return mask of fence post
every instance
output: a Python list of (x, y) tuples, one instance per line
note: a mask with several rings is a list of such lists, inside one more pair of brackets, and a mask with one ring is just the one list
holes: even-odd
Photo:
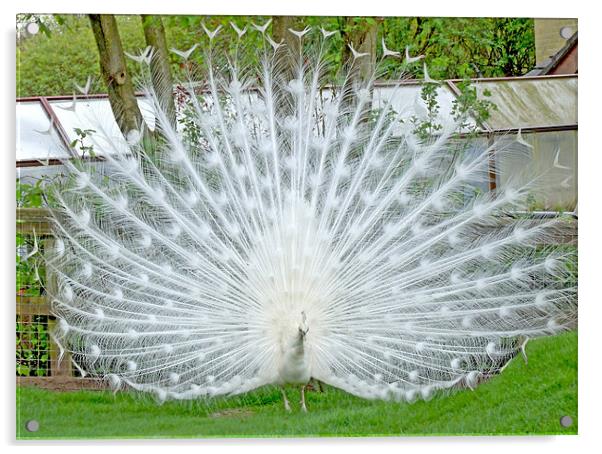
[[(106, 385), (103, 381), (97, 378), (85, 378), (73, 376), (71, 356), (67, 351), (59, 363), (58, 345), (49, 338), (49, 374), (45, 376), (17, 376), (17, 386), (34, 386), (54, 390), (73, 390), (92, 389), (96, 390), (105, 389)], [(16, 211), (16, 231), (25, 235), (35, 235), (40, 243), (45, 261), (51, 252), (55, 247), (49, 210), (45, 208), (23, 208), (19, 207)], [(53, 295), (57, 295), (58, 283), (57, 277), (46, 268), (45, 293), (39, 296), (24, 296), (18, 295), (16, 299), (16, 315), (21, 319), (33, 324), (33, 316), (39, 315), (48, 317), (48, 323), (47, 328), (50, 333), (55, 329), (56, 323), (51, 310)]]
[[(55, 348), (50, 348), (50, 375), (64, 377), (71, 376), (71, 364), (69, 352), (65, 352), (62, 358), (59, 358), (59, 352), (58, 347), (55, 343)], [(52, 295), (56, 294), (58, 287), (55, 275), (50, 272), (48, 268), (46, 268), (46, 297), (49, 309), (52, 307)], [(53, 237), (47, 237), (44, 242), (44, 254), (46, 258), (55, 247), (55, 241)], [(56, 325), (56, 320), (49, 310), (48, 323), (49, 334), (55, 331)], [(54, 343), (51, 338), (50, 342)]]

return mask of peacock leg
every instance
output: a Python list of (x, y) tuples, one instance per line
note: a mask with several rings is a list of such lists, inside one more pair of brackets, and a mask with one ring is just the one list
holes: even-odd
[(318, 386), (319, 392), (322, 393), (324, 392), (324, 390), (322, 382), (318, 380), (315, 380)]
[(283, 396), (284, 405), (285, 409), (287, 412), (291, 412), (291, 408), (288, 400), (286, 395), (284, 387), (281, 387), (281, 391)]
[(307, 408), (305, 402), (305, 391), (306, 385), (303, 385), (301, 388), (301, 400), (300, 402), (302, 411), (307, 412)]

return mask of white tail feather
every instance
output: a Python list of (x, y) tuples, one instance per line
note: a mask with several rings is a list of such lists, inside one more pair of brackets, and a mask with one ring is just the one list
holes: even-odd
[[(492, 146), (477, 153), (460, 153), (453, 121), (430, 139), (419, 138), (408, 128), (399, 128), (415, 111), (396, 112), (389, 104), (366, 120), (374, 80), (342, 84), (349, 89), (329, 93), (326, 105), (321, 103), (325, 70), (321, 53), (307, 65), (299, 54), (288, 81), (275, 52), (280, 46), (267, 37), (259, 68), (240, 73), (237, 65), (217, 65), (211, 48), (205, 58), (208, 93), (190, 97), (185, 107), (197, 130), (191, 140), (171, 123), (152, 87), (146, 87), (147, 100), (153, 104), (162, 145), (156, 154), (146, 154), (142, 142), (114, 144), (108, 137), (93, 139), (105, 157), (103, 165), (65, 162), (70, 177), (55, 195), (58, 205), (54, 229), (60, 245), (46, 264), (59, 281), (52, 309), (60, 320), (56, 338), (70, 352), (77, 368), (105, 377), (112, 386), (153, 392), (160, 401), (240, 393), (268, 384), (307, 381), (311, 376), (361, 397), (411, 401), (460, 384), (473, 388), (481, 375), (496, 372), (532, 338), (567, 328), (574, 319), (576, 290), (564, 263), (575, 259), (571, 253), (537, 248), (553, 234), (558, 221), (535, 222), (503, 215), (523, 205), (531, 186), (509, 186), (495, 194), (474, 192), (474, 183), (488, 181), (490, 151), (513, 154), (511, 146)], [(197, 46), (185, 51), (171, 50), (186, 60)], [(219, 31), (203, 29), (212, 42)], [(354, 59), (367, 55), (350, 47)], [(264, 34), (269, 24), (252, 27)], [(246, 32), (231, 24), (240, 39)], [(300, 38), (310, 31), (290, 31)], [(433, 82), (424, 65), (425, 82)]]

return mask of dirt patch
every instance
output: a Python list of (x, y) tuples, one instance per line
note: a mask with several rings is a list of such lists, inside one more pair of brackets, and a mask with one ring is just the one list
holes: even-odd
[(92, 378), (80, 378), (64, 376), (58, 376), (54, 377), (16, 377), (17, 386), (34, 387), (55, 391), (68, 391), (91, 390), (104, 390), (108, 389), (105, 382), (100, 379)]
[(232, 409), (226, 409), (210, 414), (209, 417), (214, 418), (242, 417), (253, 416), (254, 412), (248, 409), (234, 408)]

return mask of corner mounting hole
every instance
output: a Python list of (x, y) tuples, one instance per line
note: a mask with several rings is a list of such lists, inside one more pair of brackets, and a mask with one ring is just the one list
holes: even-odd
[(573, 28), (569, 26), (565, 26), (560, 29), (560, 36), (565, 39), (568, 40), (573, 34)]
[(573, 422), (573, 421), (572, 417), (566, 415), (560, 418), (560, 425), (566, 428), (571, 426)]
[(39, 25), (37, 23), (33, 22), (26, 24), (26, 30), (30, 35), (34, 35), (38, 33), (40, 29)]
[(37, 432), (39, 429), (39, 422), (36, 420), (30, 420), (26, 422), (25, 426), (27, 431), (32, 432)]

